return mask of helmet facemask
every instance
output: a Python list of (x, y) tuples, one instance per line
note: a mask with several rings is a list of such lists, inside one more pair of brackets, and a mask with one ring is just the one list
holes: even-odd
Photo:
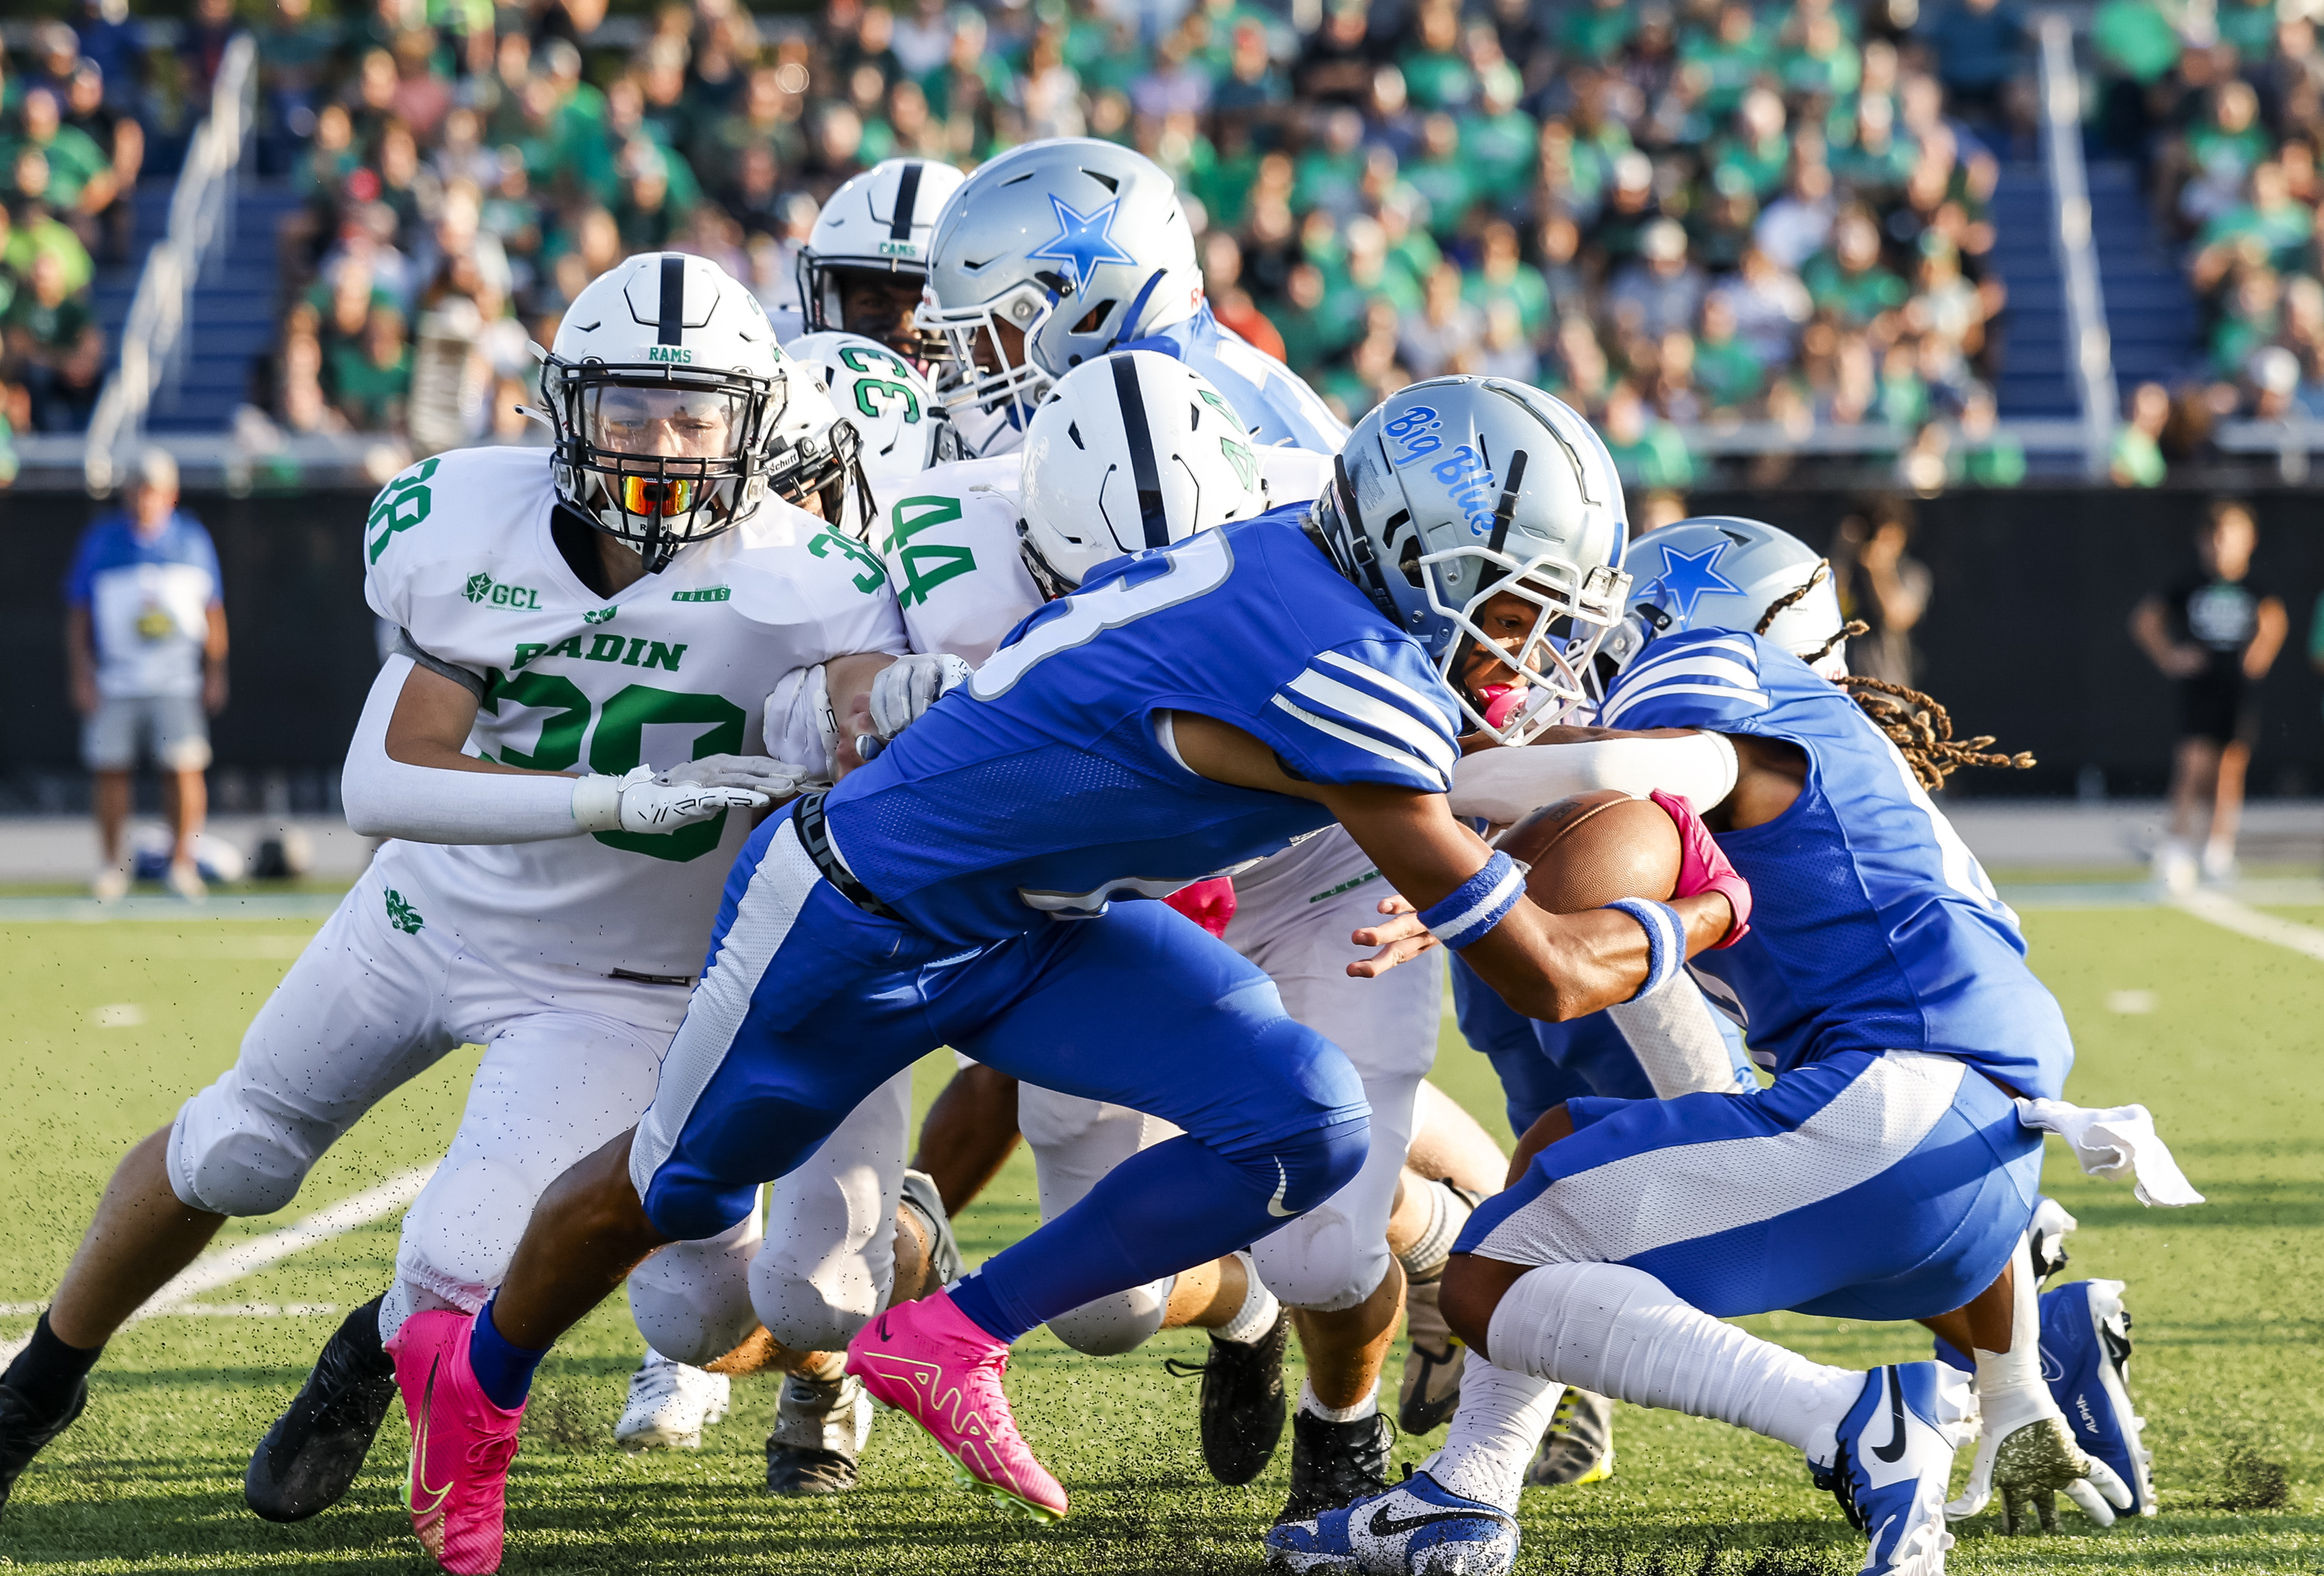
[[(1521, 744), (1590, 709), (1594, 701), (1589, 677), (1596, 648), (1620, 615), (1628, 577), (1607, 565), (1582, 573), (1558, 553), (1545, 552), (1525, 560), (1488, 545), (1466, 545), (1415, 558), (1415, 564), (1432, 610), (1448, 622), (1453, 633), (1438, 658), (1438, 668), (1471, 721), (1503, 744)], [(1487, 632), (1480, 620), (1488, 604), (1508, 595), (1533, 608), (1532, 622), (1513, 646)], [(1467, 560), (1475, 563), (1477, 589), (1457, 603), (1445, 596), (1446, 586), (1467, 582)]]
[(638, 551), (649, 572), (657, 572), (686, 547), (720, 535), (755, 508), (768, 485), (768, 437), (785, 403), (784, 380), (678, 366), (611, 364), (592, 360), (575, 364), (550, 355), (543, 367), (543, 401), (555, 437), (560, 490), (596, 527)]
[(912, 360), (922, 372), (954, 354), (946, 336), (916, 323), (908, 343), (898, 344), (894, 321), (860, 326), (847, 321), (844, 284), (853, 274), (906, 286), (916, 295), (926, 290), (927, 270), (924, 264), (890, 258), (884, 266), (846, 258), (825, 260), (803, 248), (797, 262), (797, 280), (804, 320), (809, 332), (846, 332), (868, 337)]
[[(948, 364), (938, 390), (948, 410), (970, 408), (989, 413), (1014, 406), (1018, 424), (1027, 423), (1055, 380), (1030, 357), (1030, 346), (1059, 308), (1070, 308), (1071, 297), (1064, 297), (1028, 281), (978, 306), (958, 309), (942, 309), (931, 292), (926, 294), (917, 319), (923, 330), (944, 341)], [(1022, 360), (1012, 360), (999, 330), (1002, 325), (1021, 335)]]

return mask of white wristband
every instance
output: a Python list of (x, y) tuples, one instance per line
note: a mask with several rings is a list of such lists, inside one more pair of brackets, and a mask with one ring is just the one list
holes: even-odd
[(592, 833), (620, 830), (620, 797), (625, 779), (604, 774), (594, 774), (579, 779), (573, 787), (571, 800), (572, 817), (578, 830)]

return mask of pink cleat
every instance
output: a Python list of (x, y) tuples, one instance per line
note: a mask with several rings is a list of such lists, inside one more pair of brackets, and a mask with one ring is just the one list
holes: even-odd
[(387, 1344), (412, 1431), (407, 1495), (415, 1535), (443, 1571), (460, 1576), (488, 1576), (500, 1569), (503, 1556), (505, 1484), (519, 1445), (518, 1432), (524, 1408), (503, 1410), (484, 1396), (468, 1360), (475, 1317), (435, 1309), (410, 1316)]
[(899, 1411), (928, 1433), (954, 1462), (954, 1472), (964, 1484), (1039, 1521), (1055, 1522), (1067, 1514), (1067, 1495), (1056, 1479), (1034, 1458), (1018, 1430), (1001, 1384), (1010, 1350), (957, 1310), (947, 1292), (885, 1311), (850, 1341), (845, 1370), (860, 1378), (872, 1397)]

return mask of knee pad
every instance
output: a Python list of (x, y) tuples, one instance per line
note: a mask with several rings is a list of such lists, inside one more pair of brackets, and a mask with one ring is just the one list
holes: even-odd
[(397, 1276), (472, 1312), (480, 1307), (503, 1279), (540, 1196), (540, 1186), (513, 1166), (491, 1158), (440, 1166), (405, 1216), (397, 1260)]
[(1253, 1245), (1250, 1252), (1263, 1285), (1286, 1305), (1315, 1312), (1338, 1312), (1358, 1305), (1378, 1289), (1388, 1270), (1388, 1253), (1383, 1230), (1359, 1233), (1352, 1218), (1334, 1203), (1327, 1203)]
[(173, 1193), (189, 1207), (233, 1217), (265, 1216), (290, 1204), (316, 1159), (339, 1134), (336, 1127), (293, 1113), (243, 1081), (237, 1070), (229, 1070), (209, 1087), (186, 1101), (174, 1120), (165, 1157), (165, 1167)]
[(633, 1322), (650, 1346), (665, 1356), (700, 1368), (735, 1349), (759, 1321), (751, 1299), (749, 1272), (761, 1242), (756, 1214), (719, 1239), (672, 1244), (656, 1252), (632, 1272), (626, 1287)]
[(1139, 1347), (1161, 1329), (1175, 1276), (1093, 1300), (1048, 1321), (1047, 1327), (1056, 1337), (1074, 1350), (1094, 1358), (1121, 1355)]
[(835, 1351), (841, 1350), (884, 1307), (892, 1286), (892, 1273), (875, 1278), (868, 1263), (861, 1256), (839, 1255), (807, 1261), (772, 1244), (752, 1262), (748, 1278), (749, 1299), (757, 1317), (776, 1341), (794, 1351)]

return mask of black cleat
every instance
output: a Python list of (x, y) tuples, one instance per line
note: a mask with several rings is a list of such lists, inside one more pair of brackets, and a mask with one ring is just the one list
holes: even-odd
[(88, 1384), (85, 1377), (76, 1382), (69, 1402), (60, 1415), (43, 1419), (14, 1387), (0, 1384), (0, 1506), (5, 1506), (18, 1477), (42, 1450), (69, 1427), (82, 1414), (88, 1400)]
[(1290, 1496), (1275, 1525), (1306, 1521), (1388, 1488), (1388, 1471), (1393, 1432), (1387, 1417), (1379, 1414), (1354, 1422), (1334, 1423), (1301, 1410), (1295, 1415)]
[(383, 1350), (378, 1332), (379, 1297), (354, 1310), (325, 1345), (302, 1388), (257, 1446), (245, 1470), (244, 1491), (247, 1507), (259, 1516), (278, 1523), (300, 1522), (331, 1507), (349, 1490), (397, 1393), (392, 1359)]
[(931, 1276), (937, 1286), (947, 1286), (962, 1276), (964, 1266), (954, 1232), (933, 1178), (925, 1172), (908, 1169), (903, 1175), (900, 1202), (914, 1208), (928, 1227)]
[(856, 1460), (838, 1452), (779, 1443), (770, 1437), (766, 1445), (768, 1492), (782, 1497), (809, 1497), (844, 1493), (856, 1488), (859, 1479)]
[(1234, 1486), (1250, 1482), (1265, 1470), (1280, 1439), (1287, 1413), (1282, 1369), (1291, 1324), (1286, 1309), (1263, 1336), (1252, 1342), (1230, 1341), (1212, 1333), (1208, 1359), (1200, 1365), (1166, 1359), (1165, 1369), (1177, 1378), (1201, 1374), (1200, 1435), (1206, 1469), (1219, 1483)]
[(766, 1442), (768, 1492), (782, 1497), (805, 1497), (844, 1493), (858, 1486), (858, 1461), (867, 1441), (872, 1416), (872, 1403), (860, 1380), (850, 1375), (825, 1382), (793, 1373), (786, 1377), (779, 1396), (776, 1424)]

